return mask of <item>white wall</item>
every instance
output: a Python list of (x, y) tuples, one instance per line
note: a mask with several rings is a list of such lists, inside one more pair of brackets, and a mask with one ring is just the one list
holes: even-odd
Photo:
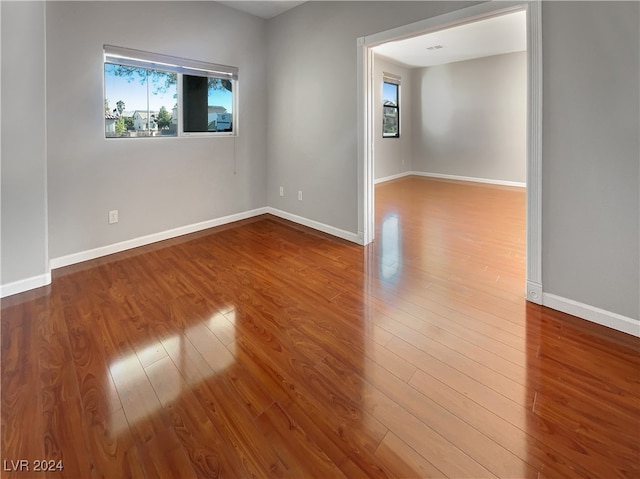
[[(266, 30), (264, 20), (212, 2), (47, 2), (47, 100), (50, 257), (57, 258), (265, 206), (266, 144), (266, 67), (263, 48)], [(102, 48), (108, 44), (239, 67), (240, 138), (160, 138), (104, 139)], [(119, 209), (119, 224), (108, 225), (108, 210)]]
[(39, 286), (47, 282), (49, 273), (47, 253), (46, 157), (45, 100), (45, 13), (44, 2), (15, 2), (1, 1), (0, 5), (1, 15), (2, 76), (1, 81), (2, 122), (1, 135), (1, 215), (2, 220), (1, 237), (1, 278), (3, 294), (26, 288)]
[[(414, 127), (412, 122), (414, 106), (412, 79), (411, 69), (389, 60), (377, 53), (374, 58), (374, 78), (373, 85), (374, 125), (373, 129), (374, 141), (374, 179), (378, 179), (390, 177), (407, 172), (412, 170), (412, 147)], [(382, 138), (382, 94), (383, 72), (390, 73), (401, 77), (400, 96), (400, 138)]]
[(636, 2), (543, 2), (543, 43), (543, 186), (542, 271), (544, 291), (636, 319), (640, 319), (640, 93), (640, 37), (640, 4)]
[(412, 123), (414, 127), (414, 170), (424, 172), (524, 183), (526, 179), (527, 63), (527, 52), (518, 52), (453, 63), (414, 70), (414, 89), (413, 96), (416, 106)]

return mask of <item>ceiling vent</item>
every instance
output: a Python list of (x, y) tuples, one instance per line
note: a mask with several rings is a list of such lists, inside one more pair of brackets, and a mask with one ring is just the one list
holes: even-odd
[(436, 50), (442, 49), (445, 47), (442, 45), (434, 45), (426, 48), (426, 49), (431, 51)]

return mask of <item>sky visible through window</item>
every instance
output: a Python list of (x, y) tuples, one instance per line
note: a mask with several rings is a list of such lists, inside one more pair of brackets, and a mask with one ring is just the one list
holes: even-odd
[[(137, 110), (147, 110), (147, 88), (146, 81), (136, 74), (129, 77), (115, 76), (114, 70), (110, 64), (105, 64), (105, 98), (108, 102), (111, 111), (115, 110), (118, 101), (125, 102), (125, 112), (133, 112)], [(152, 80), (149, 85), (149, 110), (158, 112), (163, 105), (170, 114), (177, 101), (177, 88), (175, 84), (163, 91), (155, 86)], [(208, 105), (213, 106), (221, 106), (231, 113), (232, 109), (232, 94), (225, 90), (217, 89), (210, 89), (208, 96)]]
[(397, 103), (397, 93), (398, 89), (397, 85), (385, 82), (383, 82), (383, 88), (382, 95), (383, 103), (387, 101), (392, 102), (395, 106)]

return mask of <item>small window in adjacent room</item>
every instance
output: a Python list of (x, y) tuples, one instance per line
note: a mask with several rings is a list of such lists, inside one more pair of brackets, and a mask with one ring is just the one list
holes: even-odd
[(383, 138), (398, 138), (400, 135), (400, 115), (399, 100), (400, 78), (394, 75), (385, 73), (383, 77), (382, 93), (383, 109), (383, 115), (382, 119), (383, 129)]
[(237, 68), (105, 45), (104, 50), (105, 100), (105, 136), (109, 138), (236, 135), (237, 131), (237, 120), (234, 116), (236, 103)]

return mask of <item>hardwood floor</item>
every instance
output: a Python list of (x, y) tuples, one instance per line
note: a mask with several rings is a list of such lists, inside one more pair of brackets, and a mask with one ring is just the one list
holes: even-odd
[[(249, 478), (416, 478), (420, 477), (485, 478), (640, 478), (640, 340), (524, 301), (525, 197), (521, 189), (409, 177), (376, 187), (378, 233), (375, 243), (365, 249), (267, 215), (54, 271), (52, 286), (2, 300), (2, 478)], [(64, 469), (35, 473), (36, 461), (46, 459)]]

